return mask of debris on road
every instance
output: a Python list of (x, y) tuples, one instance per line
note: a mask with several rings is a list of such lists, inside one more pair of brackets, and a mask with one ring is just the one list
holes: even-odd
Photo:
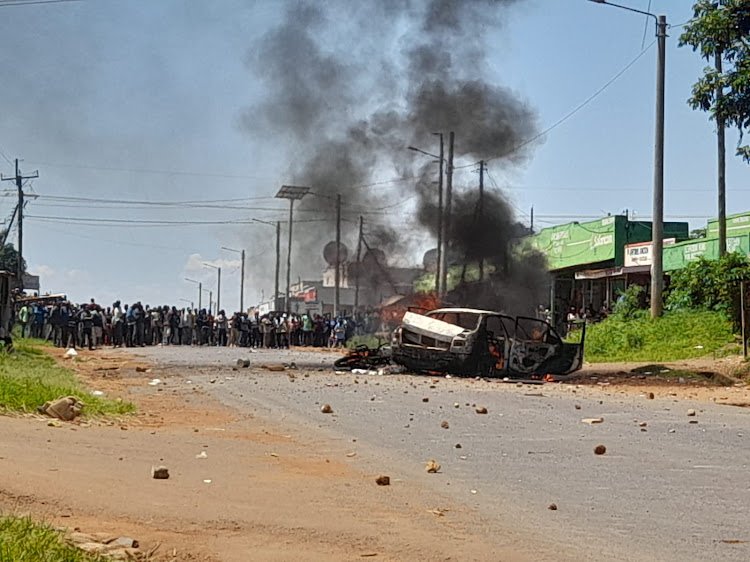
[(282, 372), (286, 371), (286, 368), (282, 365), (262, 365), (261, 368), (262, 368), (269, 371), (276, 372)]
[(382, 344), (377, 348), (370, 348), (365, 345), (359, 345), (345, 356), (339, 359), (334, 362), (334, 368), (338, 370), (347, 370), (351, 371), (355, 370), (373, 371), (372, 374), (378, 374), (378, 368), (384, 368), (383, 375), (391, 372), (385, 369), (390, 363), (390, 348)]
[(462, 447), (463, 446), (459, 443), (456, 443), (455, 448), (457, 449), (461, 449)]
[(455, 402), (453, 406), (455, 407), (453, 408), (459, 408), (460, 406), (461, 405), (457, 402)]
[(441, 467), (441, 465), (435, 461), (431, 460), (427, 462), (425, 469), (428, 473), (436, 473), (440, 471)]
[(69, 358), (76, 357), (78, 354), (76, 350), (72, 348), (69, 348), (64, 355), (65, 358)]
[(487, 408), (485, 407), (476, 407), (476, 410), (475, 410), (477, 414), (487, 414), (488, 412)]
[(202, 452), (197, 455), (196, 454), (196, 459), (206, 459), (207, 457), (207, 453), (204, 451), (202, 451)]
[(97, 533), (89, 534), (78, 532), (73, 532), (64, 538), (70, 544), (74, 547), (86, 553), (112, 560), (144, 560), (148, 558), (148, 554), (139, 550), (139, 542), (129, 537), (119, 537), (105, 533)]
[(162, 382), (160, 379), (156, 378), (154, 379), (147, 384), (151, 386), (156, 386), (160, 384)]
[(51, 402), (47, 402), (37, 409), (39, 412), (64, 421), (71, 421), (80, 415), (85, 404), (74, 396), (63, 397)]
[(250, 365), (250, 360), (246, 358), (239, 358), (241, 359), (237, 359), (236, 363), (237, 367), (242, 368), (248, 368)]
[(425, 403), (429, 402), (429, 398), (427, 397), (423, 397), (422, 400), (423, 403)]
[(152, 477), (155, 479), (169, 479), (169, 472), (167, 466), (152, 466)]
[(380, 486), (389, 486), (390, 484), (390, 477), (386, 475), (381, 475), (376, 478), (376, 484)]
[(449, 423), (445, 420), (441, 422), (441, 427), (444, 429), (449, 429)]
[(647, 399), (654, 399), (655, 397), (654, 393), (653, 392), (649, 392), (647, 395)]
[(326, 404), (322, 406), (321, 411), (322, 413), (327, 414), (333, 413), (333, 409), (332, 408), (329, 404)]
[(696, 416), (696, 411), (693, 409), (688, 409), (687, 414), (687, 416), (693, 417), (691, 416)]
[(441, 517), (445, 515), (445, 511), (446, 512), (450, 510), (446, 508), (435, 508), (433, 509), (429, 509), (427, 510), (428, 512), (438, 516)]
[(548, 510), (550, 510), (554, 511), (558, 509), (557, 505), (554, 503), (553, 503), (548, 506)]
[(140, 366), (136, 366), (135, 371), (141, 373), (150, 373), (151, 371), (151, 369), (149, 368)]
[(586, 418), (582, 419), (582, 423), (591, 424), (598, 424), (603, 423), (604, 419), (604, 418), (600, 417), (598, 418)]
[(597, 445), (594, 449), (594, 453), (597, 455), (602, 455), (606, 453), (606, 447), (603, 445)]

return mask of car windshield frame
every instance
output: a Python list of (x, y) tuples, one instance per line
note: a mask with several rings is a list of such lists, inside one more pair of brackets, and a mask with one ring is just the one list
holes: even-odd
[[(432, 311), (426, 314), (427, 317), (442, 321), (469, 331), (477, 331), (480, 325), (484, 314), (479, 312), (465, 311)], [(468, 325), (470, 318), (476, 318), (472, 325)], [(454, 321), (446, 319), (447, 318), (452, 318), (456, 320)]]

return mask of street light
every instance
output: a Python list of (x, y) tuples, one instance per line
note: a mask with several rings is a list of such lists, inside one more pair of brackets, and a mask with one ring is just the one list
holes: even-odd
[(180, 298), (179, 300), (182, 302), (189, 303), (190, 305), (191, 310), (194, 309), (194, 301), (190, 301), (189, 299)]
[(654, 18), (657, 26), (656, 33), (658, 40), (657, 78), (654, 170), (653, 193), (653, 214), (652, 231), (653, 259), (651, 269), (651, 318), (660, 317), (663, 311), (663, 233), (664, 181), (664, 115), (665, 93), (665, 65), (667, 20), (665, 15), (658, 15), (602, 0), (588, 0), (595, 3), (608, 5)]
[(202, 309), (202, 282), (187, 278), (184, 280), (198, 285), (198, 310)]
[[(216, 312), (218, 313), (220, 309), (220, 301), (221, 279), (221, 267), (210, 264), (204, 262), (202, 266), (216, 269), (218, 273), (217, 286)], [(211, 303), (209, 300), (209, 314), (211, 311)]]
[(278, 198), (290, 200), (289, 223), (288, 256), (287, 263), (286, 282), (285, 305), (285, 310), (289, 312), (289, 299), (291, 275), (291, 256), (292, 242), (293, 220), (293, 209), (295, 200), (300, 200), (311, 191), (311, 187), (301, 186), (295, 186), (283, 185), (275, 197)]
[(224, 250), (241, 254), (241, 269), (240, 292), (240, 312), (244, 312), (244, 285), (245, 263), (245, 250), (238, 250), (226, 247), (220, 247)]
[(448, 163), (444, 157), (444, 139), (442, 133), (432, 133), (440, 137), (440, 156), (435, 155), (410, 145), (408, 149), (431, 157), (436, 159), (439, 164), (438, 199), (437, 245), (437, 267), (435, 283), (435, 289), (438, 296), (444, 295), (447, 261), (445, 258), (446, 250), (446, 245), (445, 241), (447, 237), (444, 232), (444, 225), (446, 221), (444, 220), (443, 181), (443, 165)]
[(273, 310), (278, 311), (279, 278), (280, 268), (280, 221), (272, 222), (264, 221), (253, 217), (252, 221), (275, 227), (276, 233), (276, 254), (275, 277), (273, 304)]

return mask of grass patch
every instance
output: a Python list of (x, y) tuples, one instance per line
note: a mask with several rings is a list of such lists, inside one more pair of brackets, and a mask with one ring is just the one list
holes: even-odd
[(93, 395), (78, 379), (74, 371), (56, 364), (54, 358), (46, 354), (43, 349), (22, 342), (15, 345), (15, 353), (0, 353), (0, 403), (8, 410), (24, 412), (33, 412), (46, 402), (63, 396), (74, 395), (87, 404), (83, 411), (83, 416), (120, 415), (135, 412), (135, 407), (132, 403), (113, 400)]
[(77, 549), (63, 540), (61, 533), (45, 523), (35, 522), (28, 517), (8, 516), (0, 516), (0, 562), (35, 561), (78, 562), (99, 562), (105, 560), (98, 556), (91, 556)]
[(646, 313), (635, 318), (626, 320), (616, 315), (587, 328), (585, 347), (585, 359), (590, 362), (649, 361), (664, 362), (688, 359), (707, 355), (724, 348), (735, 340), (731, 324), (722, 313), (710, 311), (674, 311), (665, 313), (662, 318), (652, 319)]

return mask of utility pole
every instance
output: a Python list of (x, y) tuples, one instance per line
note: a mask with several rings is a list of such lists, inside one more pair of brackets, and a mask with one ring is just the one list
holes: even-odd
[(533, 234), (534, 230), (534, 207), (532, 204), (530, 212), (530, 230), (531, 230), (530, 234)]
[[(718, 114), (716, 119), (717, 129), (718, 167), (718, 218), (719, 240), (719, 257), (725, 256), (727, 251), (726, 242), (727, 233), (726, 218), (726, 161), (725, 138), (725, 120)], [(715, 58), (715, 67), (718, 74), (722, 75), (722, 51), (717, 51)], [(723, 87), (718, 83), (716, 90), (716, 97), (715, 106), (719, 106), (723, 97)]]
[(437, 244), (437, 255), (435, 287), (436, 295), (441, 296), (441, 281), (442, 263), (444, 259), (443, 252), (443, 233), (444, 211), (443, 177), (444, 173), (444, 137), (443, 133), (438, 133), (440, 140), (439, 165), (438, 196), (438, 221)]
[(21, 292), (23, 292), (23, 213), (24, 203), (23, 180), (27, 179), (31, 179), (39, 177), (37, 172), (29, 176), (22, 176), (19, 169), (19, 160), (15, 158), (15, 176), (12, 178), (0, 178), (4, 181), (15, 181), (18, 193), (17, 213), (18, 227), (18, 246), (17, 250), (18, 254), (17, 272), (16, 272), (19, 285)]
[(652, 229), (653, 259), (651, 271), (651, 318), (661, 317), (663, 312), (663, 290), (664, 286), (663, 267), (663, 231), (664, 197), (664, 130), (665, 108), (665, 74), (666, 52), (667, 22), (665, 15), (658, 15), (657, 20), (658, 54), (657, 79), (654, 177), (653, 198), (653, 218)]
[(354, 308), (355, 312), (359, 312), (359, 301), (360, 279), (361, 257), (363, 234), (363, 217), (359, 216), (359, 231), (357, 249), (357, 258), (356, 256), (357, 265), (355, 271), (355, 299)]
[(198, 309), (199, 311), (202, 310), (202, 282), (199, 282), (199, 287), (198, 292), (199, 290)]
[(441, 246), (442, 248), (441, 252), (442, 260), (441, 259), (440, 284), (441, 296), (445, 296), (448, 292), (447, 279), (447, 273), (449, 257), (448, 254), (448, 243), (451, 227), (452, 193), (453, 170), (454, 148), (454, 131), (449, 132), (449, 153), (447, 166), (444, 217), (443, 222)]
[[(485, 160), (480, 160), (479, 181), (479, 187), (478, 210), (478, 220), (477, 224), (481, 227), (482, 223), (483, 213), (484, 185), (484, 180)], [(479, 265), (479, 280), (482, 281), (484, 277), (484, 258), (480, 256)]]
[(244, 313), (244, 289), (245, 267), (245, 250), (241, 250), (241, 274), (240, 297), (240, 311)]
[(280, 271), (281, 248), (280, 244), (281, 238), (280, 221), (276, 221), (276, 254), (275, 277), (274, 300), (273, 298), (274, 306), (274, 310), (278, 310), (279, 281)]
[(216, 310), (217, 314), (220, 309), (221, 311), (220, 302), (221, 279), (221, 267), (218, 267), (217, 293)]
[(341, 195), (337, 193), (336, 200), (336, 239), (335, 282), (334, 293), (333, 316), (338, 317), (340, 305), (340, 276), (341, 264), (340, 260), (341, 228)]

